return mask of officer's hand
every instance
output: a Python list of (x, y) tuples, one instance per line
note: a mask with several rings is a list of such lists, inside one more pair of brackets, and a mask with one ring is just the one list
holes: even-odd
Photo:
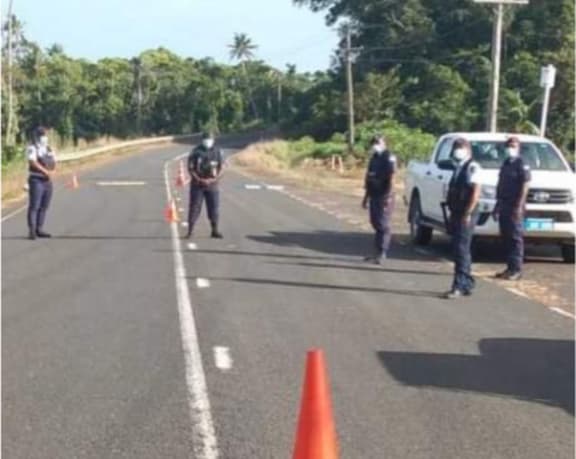
[(498, 221), (499, 219), (499, 210), (498, 208), (494, 208), (494, 210), (492, 212), (492, 216), (495, 221)]
[(368, 199), (364, 198), (366, 199), (363, 199), (362, 203), (362, 207), (363, 209), (367, 209), (368, 207)]
[(468, 215), (464, 215), (462, 219), (462, 224), (465, 226), (469, 226), (471, 222), (471, 215), (467, 214)]

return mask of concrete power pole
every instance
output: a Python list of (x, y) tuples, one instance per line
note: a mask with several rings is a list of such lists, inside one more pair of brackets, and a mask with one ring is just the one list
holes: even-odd
[(7, 17), (8, 19), (7, 56), (7, 75), (8, 83), (7, 81), (8, 99), (7, 121), (6, 130), (6, 145), (11, 146), (15, 145), (14, 126), (15, 121), (14, 118), (14, 108), (13, 85), (13, 14), (12, 12), (13, 0), (10, 0)]
[(491, 88), (488, 109), (487, 130), (491, 132), (496, 132), (498, 127), (498, 113), (499, 99), (500, 77), (501, 58), (502, 36), (504, 9), (505, 4), (525, 5), (529, 3), (529, 0), (474, 0), (475, 3), (495, 4), (495, 19), (493, 27), (492, 48), (492, 71)]
[(493, 28), (492, 49), (492, 71), (491, 88), (489, 102), (489, 113), (487, 130), (491, 132), (497, 132), (498, 110), (499, 98), (500, 76), (501, 52), (503, 13), (504, 7), (502, 3), (498, 3), (495, 9), (496, 16)]
[(348, 150), (351, 154), (354, 149), (355, 136), (354, 127), (354, 93), (353, 84), (352, 61), (351, 32), (351, 27), (349, 23), (345, 26), (346, 40), (346, 47), (345, 51), (346, 67), (347, 93), (348, 128), (348, 137), (347, 141), (348, 145)]

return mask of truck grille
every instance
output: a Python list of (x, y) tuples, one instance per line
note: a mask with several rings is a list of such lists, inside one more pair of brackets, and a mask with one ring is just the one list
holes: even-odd
[(528, 194), (527, 201), (528, 203), (543, 204), (562, 204), (569, 203), (573, 201), (573, 196), (571, 190), (545, 189), (530, 189)]
[(557, 223), (570, 223), (574, 221), (570, 212), (560, 211), (549, 211), (531, 210), (526, 212), (525, 218), (548, 219), (552, 219)]

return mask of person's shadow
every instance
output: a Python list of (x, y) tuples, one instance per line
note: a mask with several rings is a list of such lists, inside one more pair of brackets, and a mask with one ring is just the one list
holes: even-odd
[(561, 408), (574, 416), (574, 340), (562, 340), (511, 338), (490, 338), (480, 340), (479, 345), (480, 355), (445, 354), (377, 351), (378, 359), (396, 380), (409, 386), (432, 387), (457, 391), (470, 391), (503, 396), (540, 403)]

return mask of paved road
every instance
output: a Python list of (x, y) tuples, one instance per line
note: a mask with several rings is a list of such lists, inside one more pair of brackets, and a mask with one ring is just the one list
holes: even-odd
[[(212, 241), (204, 221), (197, 230), (196, 251), (173, 239), (174, 229), (161, 220), (166, 198), (163, 170), (165, 161), (187, 151), (185, 146), (164, 148), (115, 163), (83, 176), (80, 190), (58, 192), (48, 223), (55, 237), (48, 241), (26, 241), (23, 214), (3, 222), (3, 391), (3, 458), (164, 458), (215, 457), (210, 447), (213, 426), (220, 458), (290, 458), (299, 402), (305, 350), (316, 345), (325, 350), (329, 367), (336, 420), (343, 458), (568, 458), (574, 455), (574, 356), (573, 321), (493, 285), (482, 282), (475, 297), (455, 303), (437, 299), (451, 279), (446, 265), (433, 259), (423, 259), (403, 245), (394, 246), (391, 259), (382, 269), (358, 263), (359, 255), (370, 245), (370, 236), (351, 225), (276, 190), (245, 190), (246, 179), (231, 171), (225, 181), (223, 199), (223, 241)], [(143, 180), (145, 186), (96, 186), (98, 180)]]

